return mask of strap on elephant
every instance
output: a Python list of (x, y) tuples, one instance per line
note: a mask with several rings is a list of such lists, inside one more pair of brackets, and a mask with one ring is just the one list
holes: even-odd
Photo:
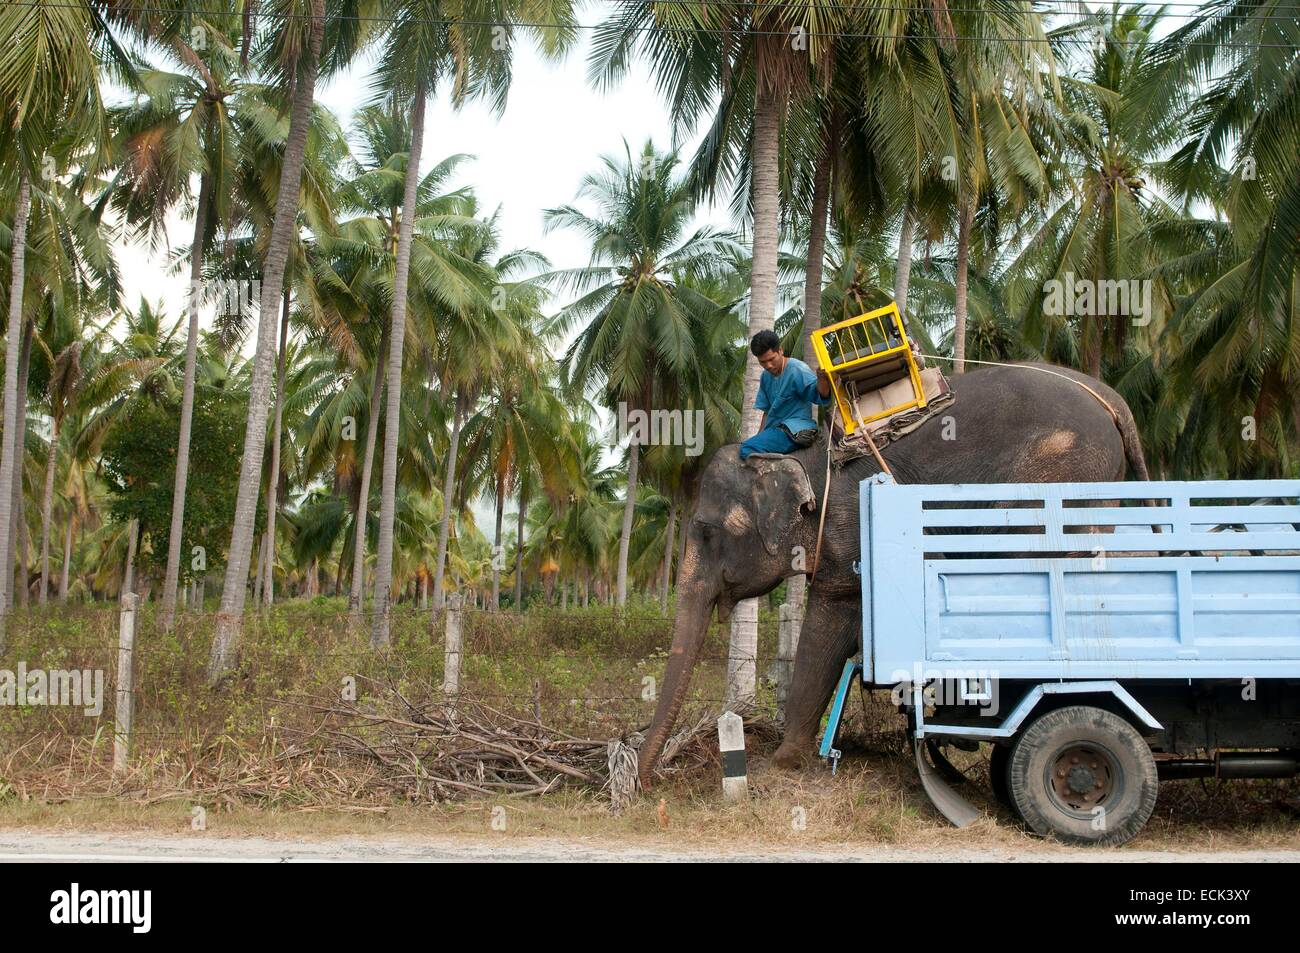
[[(1113, 406), (1096, 390), (1087, 384), (1066, 374), (1050, 369), (1030, 364), (964, 359), (963, 363), (1033, 370), (1061, 378), (1077, 385), (1095, 398), (1110, 415), (1115, 426), (1122, 430), (1121, 418)], [(951, 358), (935, 355), (920, 354), (919, 357), (950, 361)]]
[[(819, 564), (824, 532), (824, 524), (828, 508), (832, 466), (832, 436), (829, 427), (826, 438), (826, 473), (822, 498), (820, 506), (819, 522), (814, 553), (812, 570), (808, 586), (810, 590), (814, 585)], [(894, 476), (893, 472), (873, 440), (869, 435), (866, 442), (875, 458), (883, 473)]]

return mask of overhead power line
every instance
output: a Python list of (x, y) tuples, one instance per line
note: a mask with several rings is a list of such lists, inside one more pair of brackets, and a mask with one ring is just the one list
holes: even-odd
[[(716, 28), (651, 25), (621, 27), (612, 20), (595, 23), (544, 21), (518, 21), (353, 15), (327, 15), (326, 20), (366, 23), (397, 23), (448, 26), (501, 27), (574, 31), (618, 30), (625, 32), (687, 35), (736, 36), (737, 31)], [(926, 40), (941, 39), (1026, 45), (1089, 44), (1095, 40), (1083, 33), (1077, 36), (1012, 37), (983, 34), (952, 34), (941, 37), (928, 33), (852, 31), (806, 31), (807, 38), (895, 40)], [(1183, 45), (1189, 47), (1209, 47), (1226, 50), (1297, 49), (1296, 43), (1224, 42), (1209, 40), (1186, 40)], [(133, 12), (171, 16), (234, 17), (239, 14), (233, 10), (195, 9), (179, 11), (173, 7), (133, 7)], [(44, 2), (37, 0), (4, 0), (8, 5), (54, 9), (86, 10), (89, 4)], [(793, 37), (798, 29), (758, 30), (747, 28), (740, 32), (748, 36)], [(310, 20), (312, 15), (305, 13), (258, 13), (259, 19)], [(1120, 39), (1109, 36), (1107, 43), (1123, 46), (1154, 42), (1152, 38)], [(1081, 15), (1081, 9), (1061, 10), (1036, 9), (1030, 12), (1066, 15)], [(979, 8), (949, 7), (949, 11), (988, 12)], [(653, 0), (658, 3), (694, 3), (698, 0)], [(916, 9), (916, 7), (875, 7), (902, 12)], [(730, 0), (721, 0), (734, 6), (748, 8), (754, 6)], [(1295, 21), (1293, 17), (1269, 15), (1268, 19)], [(823, 5), (822, 9), (854, 9), (843, 6)], [(1245, 15), (1228, 14), (1227, 19), (1241, 18)], [(1186, 19), (1195, 14), (1172, 14)]]

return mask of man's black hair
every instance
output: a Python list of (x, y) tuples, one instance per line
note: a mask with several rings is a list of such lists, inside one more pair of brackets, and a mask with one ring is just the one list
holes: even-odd
[(781, 346), (780, 337), (772, 330), (763, 330), (754, 335), (750, 343), (750, 350), (757, 358), (770, 351), (779, 351)]

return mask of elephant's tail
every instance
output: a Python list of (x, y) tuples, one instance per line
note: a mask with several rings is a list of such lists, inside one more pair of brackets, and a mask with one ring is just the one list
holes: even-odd
[(1146, 481), (1150, 478), (1146, 464), (1138, 430), (1132, 413), (1127, 404), (1121, 401), (1117, 410), (1117, 419), (1116, 424), (1120, 432), (1128, 465), (1132, 474), (1137, 480)]

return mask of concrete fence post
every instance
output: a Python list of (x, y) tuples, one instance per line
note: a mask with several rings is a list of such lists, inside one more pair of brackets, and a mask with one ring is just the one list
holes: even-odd
[(779, 608), (779, 622), (776, 667), (776, 715), (778, 722), (784, 722), (786, 705), (792, 681), (799, 629), (800, 611), (798, 607), (789, 603), (783, 603)]
[(445, 655), (443, 689), (444, 694), (450, 697), (458, 696), (460, 689), (460, 672), (462, 652), (462, 621), (463, 597), (459, 592), (453, 592), (446, 597), (443, 613), (444, 617)]
[(747, 799), (747, 770), (743, 724), (743, 718), (735, 712), (727, 711), (718, 718), (718, 733), (723, 772), (723, 794), (728, 801), (738, 801)]
[(121, 605), (119, 623), (119, 647), (116, 678), (116, 699), (113, 768), (113, 774), (117, 776), (126, 771), (130, 749), (133, 717), (134, 678), (135, 617), (138, 597), (134, 593), (124, 592), (121, 597)]

